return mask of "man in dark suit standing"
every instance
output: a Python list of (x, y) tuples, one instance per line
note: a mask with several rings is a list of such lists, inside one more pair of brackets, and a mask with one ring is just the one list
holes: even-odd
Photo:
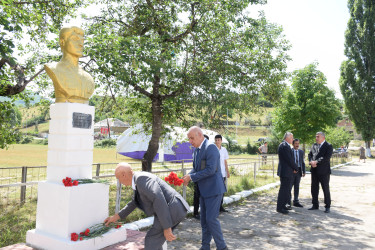
[(184, 181), (184, 186), (188, 184), (190, 180), (198, 184), (200, 195), (200, 203), (201, 211), (200, 218), (202, 230), (202, 247), (199, 249), (206, 250), (210, 249), (210, 243), (213, 237), (215, 242), (217, 249), (222, 250), (228, 249), (222, 233), (221, 226), (218, 218), (221, 201), (223, 194), (226, 190), (222, 176), (220, 165), (220, 154), (218, 149), (215, 144), (211, 143), (206, 139), (204, 138), (202, 130), (198, 127), (194, 126), (189, 129), (188, 134), (189, 141), (195, 148), (193, 160), (193, 168), (191, 172), (183, 177)]
[(305, 176), (305, 172), (304, 151), (300, 149), (299, 148), (300, 143), (299, 139), (294, 139), (293, 142), (293, 150), (294, 160), (297, 165), (298, 169), (298, 172), (293, 174), (293, 177), (291, 183), (291, 191), (294, 185), (294, 193), (293, 206), (298, 207), (303, 207), (300, 203), (298, 198), (299, 196), (299, 189), (301, 178)]
[(311, 186), (312, 202), (313, 206), (308, 210), (315, 210), (319, 209), (319, 203), (318, 199), (319, 189), (319, 182), (323, 188), (325, 208), (325, 213), (329, 213), (330, 211), (331, 200), (330, 195), (329, 184), (331, 171), (330, 164), (330, 159), (332, 155), (333, 151), (332, 145), (325, 141), (325, 134), (322, 132), (318, 132), (316, 135), (316, 141), (308, 155), (309, 163), (311, 166)]
[(291, 181), (293, 177), (293, 174), (298, 172), (298, 168), (295, 163), (292, 150), (290, 145), (293, 141), (293, 134), (287, 131), (284, 136), (284, 141), (279, 145), (278, 150), (279, 161), (278, 170), (278, 175), (280, 178), (280, 187), (277, 200), (277, 212), (285, 214), (288, 214), (290, 209), (285, 206), (289, 203), (291, 199)]
[(115, 170), (115, 174), (120, 183), (126, 186), (131, 186), (134, 191), (134, 195), (133, 198), (119, 213), (105, 219), (104, 223), (107, 225), (120, 219), (124, 219), (137, 207), (144, 211), (147, 216), (154, 216), (154, 221), (153, 225), (147, 233), (145, 239), (145, 250), (161, 250), (166, 240), (171, 241), (176, 239), (176, 236), (171, 232), (185, 217), (189, 208), (188, 204), (179, 193), (163, 180), (153, 174), (146, 172), (133, 172), (129, 164), (125, 163), (120, 163)]

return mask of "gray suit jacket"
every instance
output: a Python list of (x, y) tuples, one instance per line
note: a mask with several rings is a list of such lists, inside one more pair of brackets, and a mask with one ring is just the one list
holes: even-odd
[(188, 204), (178, 192), (158, 177), (148, 172), (135, 172), (134, 177), (136, 189), (135, 194), (132, 199), (119, 213), (120, 218), (123, 219), (126, 217), (137, 207), (144, 211), (147, 216), (155, 216), (155, 219), (158, 219), (163, 229), (170, 228), (182, 221), (185, 217), (189, 208)]

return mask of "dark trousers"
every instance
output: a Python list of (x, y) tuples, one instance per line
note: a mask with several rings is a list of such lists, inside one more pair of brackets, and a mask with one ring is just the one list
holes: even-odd
[(200, 194), (199, 188), (197, 183), (194, 183), (194, 199), (193, 204), (194, 208), (193, 215), (198, 215), (199, 206)]
[[(291, 180), (291, 185), (290, 189), (291, 191), (294, 185), (294, 196), (293, 203), (298, 203), (299, 201), (298, 196), (299, 198), (299, 189), (301, 178), (301, 173), (299, 172), (293, 174), (293, 178)], [(290, 199), (289, 204), (291, 205)], [(291, 197), (292, 199), (292, 194)]]
[(330, 208), (331, 202), (330, 192), (329, 188), (330, 174), (322, 175), (318, 175), (314, 173), (315, 174), (311, 174), (311, 186), (312, 202), (313, 206), (318, 208), (319, 206), (318, 195), (319, 197), (319, 183), (321, 184), (324, 195), (324, 200), (325, 206), (326, 208)]
[(201, 250), (210, 250), (210, 243), (213, 237), (217, 249), (225, 249), (226, 245), (222, 232), (220, 223), (218, 219), (219, 214), (220, 202), (223, 194), (219, 194), (214, 196), (203, 198), (205, 197), (200, 196), (201, 215), (201, 219), (202, 235), (202, 245)]
[(289, 203), (291, 199), (291, 188), (290, 190), (291, 184), (290, 184), (292, 178), (288, 177), (280, 177), (280, 187), (277, 200), (277, 210), (285, 209), (284, 208), (288, 202)]
[[(222, 198), (221, 201), (220, 207), (220, 211), (223, 211), (224, 209), (223, 204), (223, 200), (225, 193), (224, 193)], [(223, 180), (225, 186), (226, 177), (223, 177)]]
[[(160, 250), (164, 249), (162, 247), (166, 240), (164, 234), (164, 230), (157, 216), (154, 217), (154, 222), (152, 226), (148, 231), (145, 237), (144, 250)], [(179, 207), (175, 207), (174, 209), (175, 213), (171, 213), (172, 225), (172, 231), (176, 228), (179, 223), (184, 219), (187, 213), (186, 209), (182, 203), (180, 201)]]

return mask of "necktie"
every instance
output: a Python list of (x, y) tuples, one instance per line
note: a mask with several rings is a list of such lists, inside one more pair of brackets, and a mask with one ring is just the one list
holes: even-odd
[(143, 210), (143, 207), (140, 201), (140, 197), (136, 186), (136, 190), (134, 190), (134, 199), (137, 206), (139, 208), (142, 210)]
[(197, 163), (200, 149), (198, 147), (195, 152), (194, 165), (195, 170), (198, 170), (198, 166)]
[(299, 162), (299, 157), (298, 150), (294, 151), (296, 152), (296, 156), (297, 162), (296, 162), (298, 167), (300, 167)]

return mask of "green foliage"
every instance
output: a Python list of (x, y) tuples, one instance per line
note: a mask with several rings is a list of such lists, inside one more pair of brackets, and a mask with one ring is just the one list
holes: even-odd
[(350, 13), (350, 17), (345, 34), (345, 54), (348, 59), (343, 62), (341, 66), (340, 87), (350, 119), (354, 122), (357, 131), (361, 133), (364, 140), (369, 141), (375, 137), (375, 107), (374, 103), (375, 97), (375, 91), (374, 87), (375, 81), (375, 63), (373, 63), (375, 56), (375, 4), (373, 0), (364, 0), (360, 1), (354, 0), (348, 0), (348, 6)]
[[(0, 99), (0, 110), (5, 112), (12, 111), (12, 105), (21, 100), (25, 101), (27, 106), (31, 101), (30, 91), (25, 90), (29, 82), (33, 81), (44, 63), (52, 57), (46, 55), (45, 51), (46, 45), (52, 45), (55, 41), (50, 41), (49, 34), (58, 34), (62, 23), (68, 15), (74, 14), (76, 9), (84, 4), (84, 0), (76, 0), (24, 1), (2, 0), (0, 3), (0, 97), (5, 96), (8, 98)], [(8, 144), (13, 143), (17, 137), (17, 127), (10, 125), (10, 118), (1, 113), (0, 122), (0, 148), (6, 148)], [(36, 85), (41, 88), (36, 91), (44, 91), (48, 85), (40, 78), (36, 81)], [(27, 44), (23, 43), (20, 41), (27, 41)]]
[(259, 96), (272, 100), (277, 101), (284, 86), (281, 82), (287, 77), (286, 69), (287, 53), (289, 45), (282, 35), (282, 29), (276, 25), (268, 23), (265, 17), (260, 15), (259, 19), (252, 19), (243, 13), (250, 4), (265, 3), (260, 0), (243, 0), (230, 4), (224, 1), (207, 0), (195, 2), (185, 0), (179, 1), (161, 1), (151, 0), (146, 2), (134, 0), (126, 1), (108, 1), (98, 17), (88, 18), (86, 47), (90, 57), (95, 59), (96, 64), (92, 69), (98, 82), (102, 88), (114, 97), (125, 96), (129, 99), (126, 106), (115, 105), (129, 115), (136, 114), (139, 121), (145, 124), (151, 124), (152, 137), (149, 145), (150, 159), (156, 154), (159, 139), (166, 124), (178, 124), (187, 127), (202, 121), (206, 127), (221, 125), (221, 120), (227, 109), (232, 113), (238, 111), (247, 112), (254, 110)]
[(97, 147), (114, 147), (116, 146), (117, 140), (112, 139), (108, 138), (108, 139), (99, 140), (94, 143), (94, 146)]
[(331, 143), (334, 148), (338, 148), (342, 146), (346, 147), (350, 144), (349, 143), (353, 138), (353, 136), (347, 131), (343, 128), (333, 127), (331, 127), (326, 130), (326, 140), (330, 143)]
[(24, 136), (22, 136), (19, 142), (21, 144), (27, 144), (32, 142), (33, 141), (33, 137), (28, 135)]
[(36, 139), (36, 144), (47, 145), (48, 145), (48, 139), (38, 139), (37, 141)]
[(22, 118), (21, 114), (17, 107), (10, 102), (4, 101), (5, 102), (0, 102), (0, 148), (7, 148), (9, 144), (14, 143), (19, 135), (19, 133), (18, 129), (21, 123)]
[(226, 136), (226, 138), (228, 141), (228, 147), (227, 149), (229, 153), (234, 154), (239, 154), (243, 153), (243, 149), (242, 149), (241, 145), (240, 145), (233, 140), (230, 136)]
[(282, 102), (275, 110), (273, 124), (275, 130), (278, 134), (279, 139), (287, 131), (294, 133), (294, 138), (299, 138), (302, 143), (311, 143), (315, 137), (315, 133), (319, 131), (323, 131), (326, 127), (335, 125), (337, 118), (340, 114), (340, 108), (338, 100), (336, 99), (333, 91), (326, 86), (326, 79), (323, 73), (318, 70), (316, 62), (308, 65), (304, 68), (293, 72), (291, 88), (286, 91)]
[(252, 145), (251, 146), (250, 141), (248, 141), (246, 147), (246, 153), (251, 154), (256, 154), (258, 151), (259, 153), (258, 148), (256, 145)]
[(29, 119), (24, 122), (28, 127), (31, 126), (39, 124), (45, 122), (45, 115), (39, 115), (35, 117)]

